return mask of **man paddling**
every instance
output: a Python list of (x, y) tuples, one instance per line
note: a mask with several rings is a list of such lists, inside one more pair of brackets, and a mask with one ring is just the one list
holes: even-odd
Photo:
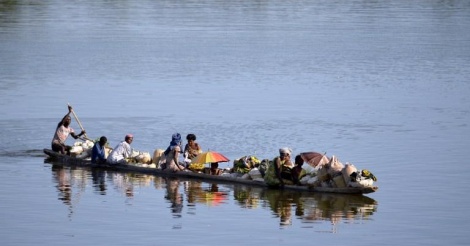
[(72, 147), (65, 144), (66, 140), (70, 134), (74, 139), (76, 139), (86, 133), (83, 129), (80, 134), (76, 135), (74, 131), (70, 126), (71, 121), (71, 117), (69, 116), (73, 109), (69, 104), (68, 109), (69, 111), (62, 119), (58, 124), (51, 144), (52, 150), (64, 154), (70, 155), (70, 151)]

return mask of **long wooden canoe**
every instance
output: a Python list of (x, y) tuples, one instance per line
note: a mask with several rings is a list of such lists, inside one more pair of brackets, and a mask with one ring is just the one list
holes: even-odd
[[(173, 172), (167, 172), (160, 169), (130, 165), (120, 165), (98, 164), (91, 163), (91, 161), (86, 159), (82, 159), (58, 153), (48, 149), (44, 149), (44, 153), (50, 158), (48, 159), (56, 164), (67, 166), (76, 166), (106, 169), (116, 171), (131, 172), (157, 175), (162, 176), (178, 177), (194, 179), (198, 179), (206, 181), (213, 181), (223, 183), (237, 183), (247, 185), (270, 188), (263, 182), (225, 176), (212, 175), (187, 171)], [(363, 194), (372, 193), (379, 189), (377, 187), (352, 187), (340, 188), (318, 187), (288, 185), (284, 185), (284, 189), (304, 191), (350, 194)]]

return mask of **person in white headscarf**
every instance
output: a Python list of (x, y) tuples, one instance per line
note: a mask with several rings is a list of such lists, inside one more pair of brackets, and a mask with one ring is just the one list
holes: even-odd
[(288, 161), (288, 163), (289, 167), (293, 167), (293, 165), (291, 161), (290, 162), (290, 158), (292, 154), (292, 149), (288, 148), (289, 147), (286, 147), (279, 149), (280, 157), (285, 159), (282, 160)]
[(268, 169), (264, 177), (266, 183), (271, 186), (277, 186), (284, 187), (284, 180), (292, 180), (291, 170), (293, 166), (290, 158), (293, 150), (287, 147), (279, 149), (280, 155), (270, 162)]

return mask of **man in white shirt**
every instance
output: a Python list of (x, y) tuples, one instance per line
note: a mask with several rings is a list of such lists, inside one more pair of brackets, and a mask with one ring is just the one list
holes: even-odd
[(133, 139), (133, 135), (131, 134), (127, 134), (124, 141), (120, 142), (112, 151), (109, 155), (107, 159), (107, 163), (112, 164), (127, 164), (126, 158), (130, 158), (132, 153), (132, 149), (130, 145), (132, 143)]

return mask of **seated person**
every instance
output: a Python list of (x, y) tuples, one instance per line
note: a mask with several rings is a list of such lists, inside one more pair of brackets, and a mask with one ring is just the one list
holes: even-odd
[(185, 146), (184, 149), (184, 156), (188, 159), (190, 160), (194, 158), (199, 154), (202, 153), (202, 150), (200, 146), (196, 141), (196, 135), (194, 134), (188, 134), (186, 138), (188, 142)]
[(102, 136), (99, 141), (94, 144), (92, 151), (92, 155), (91, 162), (94, 163), (101, 164), (106, 163), (105, 150), (105, 146), (107, 142), (107, 138), (104, 136)]
[(306, 173), (304, 169), (302, 167), (304, 163), (304, 161), (300, 155), (297, 155), (295, 158), (295, 165), (291, 170), (291, 174), (293, 183), (297, 185), (302, 185), (300, 184), (300, 180), (304, 175), (305, 177)]
[(204, 164), (200, 163), (192, 163), (192, 159), (193, 159), (203, 152), (200, 146), (196, 141), (196, 135), (194, 134), (187, 134), (186, 138), (188, 142), (185, 146), (183, 155), (184, 157), (184, 163), (187, 168), (193, 171), (198, 172), (204, 169)]
[(285, 180), (292, 180), (292, 171), (293, 165), (290, 158), (291, 158), (291, 150), (288, 148), (283, 148), (280, 153), (280, 157), (276, 159), (276, 167), (278, 167), (277, 171), (281, 178)]
[(279, 187), (283, 187), (286, 182), (292, 183), (292, 176), (291, 171), (293, 166), (291, 162), (290, 158), (292, 151), (291, 149), (286, 147), (279, 150), (280, 156), (276, 157), (271, 161), (269, 162), (268, 167), (264, 176), (264, 179), (268, 186)]
[(214, 162), (209, 165), (211, 165), (210, 168), (210, 174), (213, 175), (218, 175), (222, 174), (222, 170), (218, 168), (219, 166), (218, 162)]
[(166, 161), (164, 166), (162, 166), (162, 170), (169, 172), (185, 171), (185, 166), (181, 165), (178, 160), (179, 159), (179, 155), (182, 151), (181, 150), (181, 135), (178, 133), (176, 133), (172, 135), (172, 139), (169, 146), (165, 151), (164, 153), (165, 159)]
[(126, 159), (130, 158), (132, 154), (132, 149), (130, 145), (132, 143), (133, 139), (133, 135), (129, 134), (127, 134), (124, 141), (120, 142), (112, 151), (109, 155), (107, 159), (107, 163), (112, 164), (127, 164), (127, 160)]

